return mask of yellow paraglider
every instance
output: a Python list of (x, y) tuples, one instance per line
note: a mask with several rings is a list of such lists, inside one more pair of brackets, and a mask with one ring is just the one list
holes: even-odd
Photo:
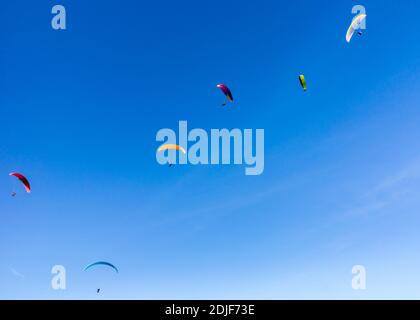
[(166, 144), (159, 147), (158, 152), (164, 151), (167, 150), (176, 150), (180, 151), (185, 154), (186, 154), (186, 150), (182, 147), (178, 145), (174, 144)]
[(300, 75), (299, 78), (300, 83), (302, 87), (305, 90), (303, 91), (307, 91), (307, 85), (306, 80), (304, 75)]
[(353, 20), (347, 32), (346, 37), (346, 41), (349, 43), (351, 40), (356, 30), (357, 30), (360, 28), (360, 24), (366, 19), (367, 15), (365, 14), (358, 14)]

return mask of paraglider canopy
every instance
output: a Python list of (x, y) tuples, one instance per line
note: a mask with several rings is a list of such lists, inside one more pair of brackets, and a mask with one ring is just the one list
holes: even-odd
[(31, 191), (31, 187), (29, 182), (25, 176), (20, 173), (14, 172), (13, 172), (9, 174), (9, 176), (13, 176), (20, 180), (24, 186), (27, 193), (30, 193)]
[(99, 262), (95, 262), (85, 267), (84, 271), (86, 271), (94, 267), (99, 266), (105, 266), (111, 268), (117, 273), (119, 273), (119, 271), (116, 266), (108, 262), (102, 261), (97, 261)]
[(307, 91), (307, 87), (306, 80), (304, 75), (300, 75), (299, 78), (300, 83), (302, 87), (305, 90), (303, 91)]
[(347, 32), (346, 37), (346, 41), (349, 43), (351, 40), (356, 30), (357, 30), (360, 28), (360, 24), (366, 19), (367, 15), (365, 14), (358, 14), (353, 20)]
[(186, 154), (186, 150), (182, 147), (178, 145), (174, 144), (166, 144), (159, 147), (158, 152), (164, 151), (167, 150), (176, 150), (180, 151), (185, 154)]
[(225, 95), (229, 101), (229, 102), (233, 102), (233, 96), (230, 90), (226, 85), (222, 84), (218, 84), (217, 86)]

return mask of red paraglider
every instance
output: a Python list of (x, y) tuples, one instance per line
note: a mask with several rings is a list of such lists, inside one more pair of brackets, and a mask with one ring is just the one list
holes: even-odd
[[(226, 85), (222, 84), (218, 84), (217, 87), (224, 93), (227, 98), (229, 102), (233, 103), (233, 96), (230, 90)], [(222, 104), (225, 105), (227, 104)]]
[(16, 172), (13, 172), (9, 174), (9, 176), (13, 176), (20, 180), (24, 186), (27, 193), (30, 193), (31, 191), (31, 187), (29, 182), (25, 176), (21, 174)]

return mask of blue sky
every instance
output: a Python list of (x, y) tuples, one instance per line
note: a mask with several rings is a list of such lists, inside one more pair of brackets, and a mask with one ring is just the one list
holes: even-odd
[[(352, 16), (353, 1), (212, 1), (60, 1), (67, 8), (67, 31), (56, 31), (50, 28), (52, 1), (8, 1), (1, 4), (0, 19), (1, 40), (0, 59), (0, 177), (0, 299), (386, 299), (419, 298), (420, 270), (418, 227), (420, 223), (420, 117), (419, 100), (420, 51), (418, 17), (420, 5), (412, 1), (363, 1), (368, 13), (367, 30), (348, 44), (344, 37)], [(187, 120), (190, 128), (261, 128), (265, 130), (265, 172), (260, 177), (245, 176), (242, 166), (180, 166), (172, 168), (158, 165), (155, 158), (157, 130), (177, 127), (179, 120)], [(32, 182), (33, 194), (10, 197), (12, 182), (7, 175), (12, 171), (24, 172)], [(367, 268), (367, 291), (353, 291), (351, 268), (359, 263)], [(67, 291), (51, 290), (53, 265), (65, 265), (67, 272)], [(107, 270), (83, 272), (85, 265), (96, 260), (113, 261), (120, 269), (118, 276)], [(222, 95), (215, 86), (219, 83), (228, 83), (237, 101), (231, 107), (221, 108)], [(305, 73), (309, 92), (303, 93), (296, 78)], [(98, 286), (103, 289), (100, 297), (95, 293)]]

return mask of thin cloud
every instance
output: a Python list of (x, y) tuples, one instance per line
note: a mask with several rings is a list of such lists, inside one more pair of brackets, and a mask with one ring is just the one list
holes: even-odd
[(418, 185), (412, 185), (411, 182), (417, 179), (420, 179), (420, 158), (416, 158), (411, 164), (401, 169), (395, 173), (385, 178), (372, 188), (363, 194), (360, 200), (364, 200), (364, 204), (354, 207), (343, 213), (343, 217), (362, 216), (377, 212), (389, 206), (398, 202), (414, 193), (420, 193), (420, 189)]
[(401, 185), (410, 180), (420, 178), (420, 158), (416, 158), (416, 160), (412, 162), (412, 164), (407, 166), (396, 173), (386, 178), (367, 193), (366, 192), (366, 196), (374, 196), (382, 192), (385, 192), (391, 189)]
[(20, 279), (24, 279), (25, 277), (23, 274), (19, 273), (16, 269), (12, 268), (10, 268), (10, 270), (14, 276), (20, 278)]

